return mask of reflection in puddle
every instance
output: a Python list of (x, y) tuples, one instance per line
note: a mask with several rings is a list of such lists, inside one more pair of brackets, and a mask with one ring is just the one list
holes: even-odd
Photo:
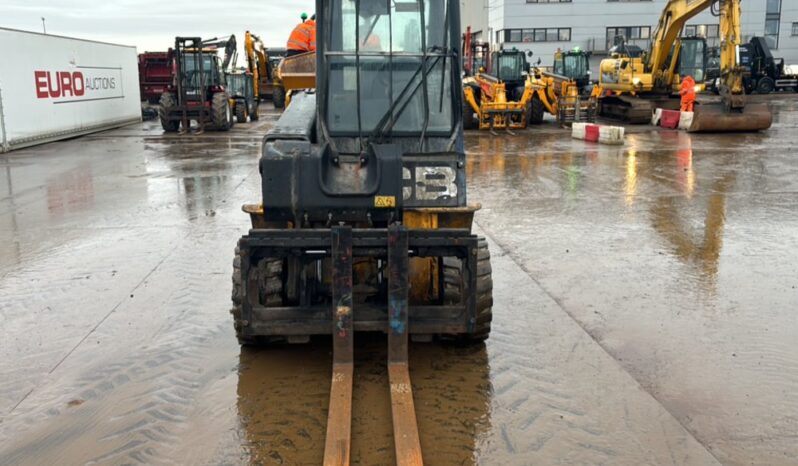
[[(320, 338), (311, 344), (267, 349), (241, 348), (237, 404), (242, 438), (249, 452), (251, 464), (322, 464), (331, 373), (331, 349), (329, 339)], [(434, 343), (430, 344), (410, 344), (411, 375), (423, 452), (428, 463), (465, 465), (476, 464), (479, 447), (490, 428), (490, 406), (491, 386), (486, 346), (462, 347)], [(387, 339), (382, 335), (358, 334), (355, 351), (355, 373), (353, 394), (352, 447), (352, 464), (395, 464), (386, 358)]]

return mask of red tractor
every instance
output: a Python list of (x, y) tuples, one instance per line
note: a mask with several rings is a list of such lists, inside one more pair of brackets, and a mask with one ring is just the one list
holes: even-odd
[[(191, 119), (197, 121), (200, 133), (207, 126), (217, 130), (228, 131), (234, 124), (234, 116), (235, 101), (228, 91), (225, 73), (235, 52), (235, 36), (222, 40), (213, 39), (205, 41), (197, 37), (176, 37), (173, 53), (173, 62), (174, 75), (172, 83), (161, 96), (160, 101), (159, 117), (163, 128), (166, 132), (178, 132), (182, 121), (184, 131), (188, 131)], [(220, 60), (217, 51), (222, 46), (225, 50), (224, 63)]]

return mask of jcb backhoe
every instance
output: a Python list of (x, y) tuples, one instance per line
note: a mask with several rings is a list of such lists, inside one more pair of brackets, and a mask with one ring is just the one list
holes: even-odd
[[(597, 114), (597, 91), (592, 93), (588, 86), (590, 82), (589, 61), (589, 54), (577, 48), (569, 51), (559, 51), (554, 54), (553, 73), (534, 66), (530, 75), (534, 91), (533, 100), (533, 106), (541, 106), (556, 119), (561, 126), (567, 126), (575, 122), (594, 122)], [(534, 124), (541, 124), (544, 116), (540, 112), (530, 122)]]
[(228, 86), (231, 97), (235, 100), (234, 113), (238, 123), (245, 123), (249, 120), (256, 121), (260, 118), (258, 108), (260, 100), (259, 78), (261, 57), (256, 53), (256, 45), (261, 40), (246, 30), (244, 43), (245, 45), (246, 67), (242, 69), (235, 69), (227, 73)]
[(338, 1), (316, 0), (318, 48), (312, 92), (296, 91), (291, 103), (264, 140), (260, 162), (262, 197), (260, 204), (243, 206), (252, 220), (252, 229), (239, 240), (234, 260), (232, 312), (236, 334), (242, 345), (306, 342), (315, 335), (332, 336), (333, 366), (324, 464), (349, 465), (354, 339), (363, 331), (387, 333), (389, 379), (397, 463), (417, 465), (422, 461), (408, 366), (408, 336), (418, 340), (447, 339), (478, 343), (488, 338), (491, 328), (492, 286), (490, 258), (486, 241), (472, 233), (472, 222), (479, 205), (467, 203), (462, 107), (459, 0), (390, 1), (378, 0)]
[(463, 109), (463, 121), (466, 129), (525, 129), (531, 120), (539, 119), (542, 121), (544, 109), (540, 102), (533, 102), (534, 89), (529, 78), (529, 66), (524, 52), (515, 49), (492, 52), (490, 62), (490, 69), (486, 72), (480, 71), (463, 79), (464, 100)]
[(720, 82), (719, 87), (722, 104), (696, 104), (691, 132), (753, 131), (767, 129), (772, 124), (772, 115), (766, 104), (747, 104), (743, 85), (744, 69), (739, 62), (739, 50), (742, 40), (740, 22), (741, 13), (740, 0), (669, 0), (660, 18), (649, 51), (637, 57), (620, 53), (601, 62), (599, 79), (602, 95), (599, 100), (600, 115), (633, 123), (648, 123), (655, 108), (678, 109), (678, 100), (671, 96), (679, 90), (682, 78), (690, 74), (701, 91), (706, 79), (706, 42), (700, 38), (678, 38), (687, 21), (708, 8), (720, 19)]

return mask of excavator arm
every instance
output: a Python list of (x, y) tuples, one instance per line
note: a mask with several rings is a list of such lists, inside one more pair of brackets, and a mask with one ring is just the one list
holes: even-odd
[(265, 59), (265, 55), (261, 52), (263, 48), (262, 43), (259, 37), (246, 30), (245, 37), (245, 50), (247, 61), (247, 71), (251, 74), (254, 88), (254, 96), (257, 102), (259, 98), (260, 69), (262, 64), (266, 62), (266, 66), (269, 66)]
[(720, 35), (721, 39), (720, 54), (720, 94), (728, 110), (742, 110), (745, 105), (745, 95), (743, 83), (744, 70), (739, 61), (739, 51), (741, 43), (741, 13), (740, 0), (720, 0)]
[[(661, 15), (653, 37), (651, 50), (648, 56), (646, 71), (656, 74), (672, 73), (674, 69), (673, 63), (666, 63), (670, 55), (672, 61), (677, 59), (678, 53), (670, 54), (686, 23), (692, 18), (711, 6), (716, 0), (669, 0)], [(739, 0), (726, 0), (730, 2), (737, 3), (739, 12)], [(671, 78), (667, 75), (666, 80)]]
[(231, 35), (224, 38), (214, 38), (202, 41), (202, 45), (205, 47), (210, 47), (218, 49), (224, 49), (224, 56), (222, 66), (222, 71), (227, 71), (232, 62), (232, 67), (235, 67), (237, 59), (237, 45), (235, 35)]

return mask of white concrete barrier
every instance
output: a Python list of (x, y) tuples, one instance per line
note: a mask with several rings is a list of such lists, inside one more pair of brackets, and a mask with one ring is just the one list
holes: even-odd
[(588, 123), (573, 123), (572, 128), (572, 138), (577, 139), (604, 144), (616, 145), (623, 144), (625, 132), (625, 127), (599, 125)]
[(680, 130), (689, 130), (694, 118), (694, 112), (686, 112), (682, 111), (680, 116), (679, 127)]
[(624, 143), (625, 128), (616, 126), (600, 126), (599, 133), (599, 142), (603, 144), (614, 145), (620, 145)]

